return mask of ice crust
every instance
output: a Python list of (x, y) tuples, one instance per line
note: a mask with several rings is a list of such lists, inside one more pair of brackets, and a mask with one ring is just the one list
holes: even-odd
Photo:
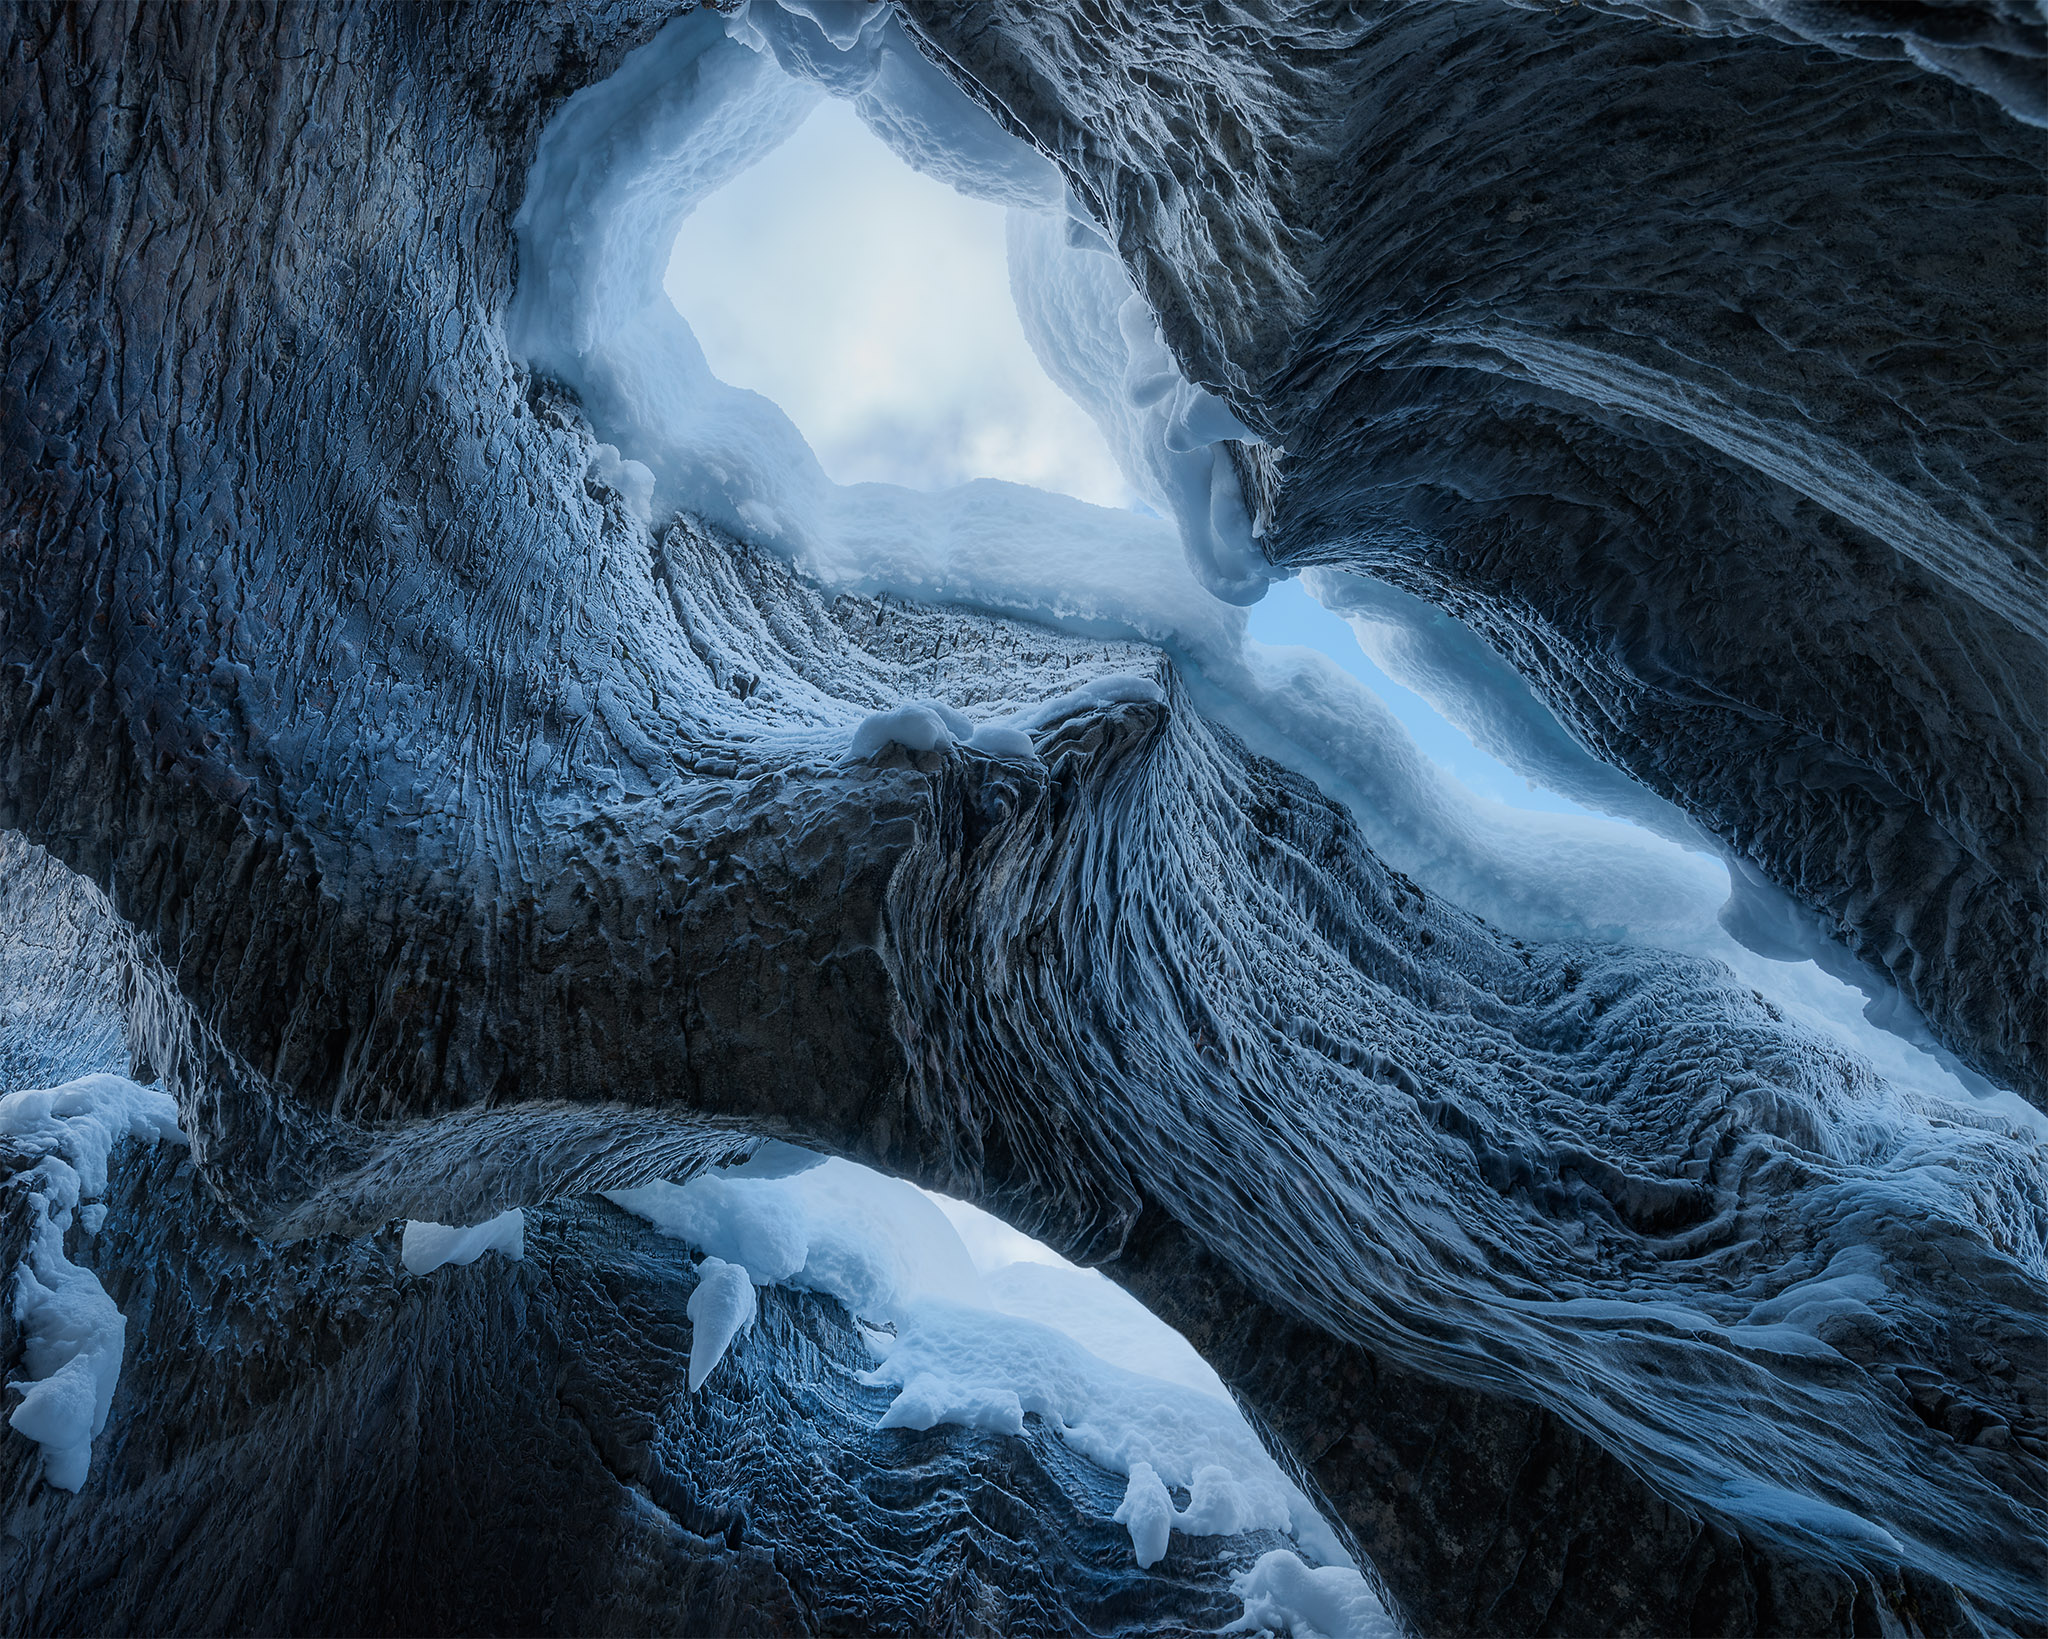
[[(1298, 1487), (1273, 1462), (1220, 1381), (1180, 1336), (1097, 1272), (1077, 1268), (965, 1204), (941, 1199), (847, 1161), (831, 1158), (797, 1172), (772, 1154), (765, 1165), (713, 1170), (679, 1185), (662, 1182), (609, 1194), (608, 1199), (706, 1254), (689, 1308), (693, 1326), (691, 1387), (701, 1383), (755, 1311), (751, 1285), (781, 1285), (835, 1296), (862, 1322), (878, 1362), (865, 1381), (898, 1390), (879, 1426), (920, 1430), (950, 1424), (1015, 1435), (1036, 1415), (1090, 1462), (1130, 1480), (1124, 1522), (1141, 1567), (1157, 1562), (1171, 1533), (1225, 1535), (1261, 1529), (1291, 1533), (1305, 1552), (1324, 1564), (1350, 1566), (1344, 1548)], [(977, 1260), (956, 1224), (963, 1225), (984, 1256)], [(1168, 1487), (1187, 1493), (1177, 1505)]]
[(92, 1441), (106, 1424), (123, 1357), (126, 1321), (93, 1272), (72, 1264), (65, 1254), (65, 1236), (75, 1222), (90, 1237), (104, 1223), (105, 1207), (94, 1202), (107, 1191), (109, 1156), (123, 1137), (187, 1144), (172, 1097), (119, 1076), (96, 1074), (50, 1089), (20, 1090), (0, 1098), (0, 1136), (18, 1153), (41, 1156), (27, 1172), (42, 1209), (33, 1208), (27, 1253), (14, 1271), (12, 1313), (23, 1334), (24, 1378), (9, 1384), (25, 1396), (7, 1419), (12, 1429), (43, 1446), (44, 1477), (56, 1488), (77, 1493), (89, 1473)]
[(422, 1220), (407, 1221), (401, 1236), (401, 1259), (408, 1272), (424, 1276), (446, 1265), (469, 1265), (487, 1252), (496, 1251), (516, 1261), (524, 1256), (524, 1212), (514, 1207), (474, 1226), (460, 1227)]

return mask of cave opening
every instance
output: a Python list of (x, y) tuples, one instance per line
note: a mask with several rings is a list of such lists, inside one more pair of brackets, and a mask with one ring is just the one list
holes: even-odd
[(1165, 650), (1206, 715), (1346, 804), (1379, 854), (1434, 891), (1522, 939), (1583, 939), (1697, 954), (1724, 965), (1788, 1016), (1927, 1094), (2030, 1123), (2029, 1106), (1958, 1064), (1899, 993), (1675, 806), (1581, 745), (1489, 642), (1445, 612), (1364, 573), (1273, 570), (1236, 476), (1240, 450), (1263, 442), (1212, 394), (1186, 379), (1103, 230), (1052, 167), (927, 63), (884, 7), (679, 18), (609, 81), (580, 94), (549, 128), (519, 220), (523, 276), (509, 321), (516, 350), (575, 389), (649, 519), (680, 509), (774, 552), (826, 587), (984, 611), (1086, 635), (1128, 637)]
[[(1049, 164), (944, 81), (882, 12), (855, 13), (823, 50), (807, 14), (761, 7), (734, 24), (686, 18), (550, 127), (521, 218), (522, 279), (512, 332), (529, 360), (572, 384), (598, 435), (634, 473), (650, 519), (687, 512), (779, 555), (828, 590), (996, 614), (1071, 634), (1136, 639), (1166, 652), (1205, 716), (1345, 803), (1378, 853), (1435, 893), (1522, 939), (1681, 952), (1722, 964), (1771, 1006), (1872, 1063), (1897, 1085), (1967, 1109), (1981, 1101), (1894, 1000), (1838, 961), (1774, 890), (1731, 866), (1693, 820), (1576, 742), (1495, 649), (1445, 613), (1366, 575), (1312, 569), (1277, 593), (1240, 472), (1242, 453), (1263, 441), (1214, 395), (1186, 378), (1106, 236)], [(927, 735), (965, 740), (977, 714), (935, 699)], [(924, 239), (952, 278), (921, 287), (903, 261)], [(1999, 1115), (2033, 1123), (2020, 1101), (1992, 1093)], [(978, 227), (955, 231), (948, 209), (981, 214)], [(1004, 218), (1001, 262), (991, 250), (996, 209)]]

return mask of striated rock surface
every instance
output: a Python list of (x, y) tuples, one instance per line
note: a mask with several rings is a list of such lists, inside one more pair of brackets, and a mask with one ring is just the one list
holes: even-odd
[[(1, 18), (0, 109), (18, 138), (0, 196), (0, 809), (14, 937), (5, 1066), (24, 1079), (130, 1059), (177, 1090), (191, 1153), (130, 1159), (89, 1257), (131, 1324), (119, 1403), (76, 1498), (42, 1485), (27, 1442), (1, 1443), (10, 1629), (1169, 1631), (1221, 1627), (1244, 1540), (1135, 1572), (1103, 1481), (1047, 1437), (877, 1436), (846, 1319), (823, 1300), (777, 1297), (698, 1400), (683, 1395), (688, 1259), (584, 1196), (796, 1139), (974, 1199), (1119, 1279), (1185, 1331), (1317, 1488), (1413, 1628), (1448, 1633), (2042, 1629), (2048, 1245), (2041, 1143), (2009, 1122), (1891, 1088), (1704, 962), (1647, 950), (1521, 944), (1389, 871), (1341, 808), (1201, 718), (1158, 651), (814, 587), (772, 557), (683, 517), (643, 527), (570, 398), (513, 364), (500, 325), (514, 274), (509, 224), (541, 124), (675, 9), (625, 5), (452, 13), (346, 4), (322, 9), (15, 8)], [(1694, 34), (1656, 18), (1469, 8), (1023, 7), (912, 8), (926, 43), (1060, 159), (1142, 280), (1183, 360), (1273, 441), (1244, 455), (1275, 561), (1366, 568), (1453, 609), (1524, 670), (1589, 744), (1688, 806), (1894, 977), (1959, 1052), (2038, 1095), (2043, 971), (2037, 405), (2039, 132), (1911, 52), (2026, 53), (2031, 24), (1883, 32), (1875, 59), (1789, 43), (1819, 12), (1755, 6)], [(982, 721), (1113, 675), (1148, 681), (1041, 713), (1031, 755), (850, 745), (866, 714), (935, 695)], [(392, 1220), (470, 1221), (531, 1206), (526, 1259), (404, 1276)], [(10, 1268), (38, 1198), (18, 1172), (0, 1190)]]
[[(1958, 1054), (2038, 1102), (2048, 1093), (2048, 588), (2043, 288), (2042, 14), (2028, 5), (1192, 6), (919, 3), (907, 15), (932, 53), (1055, 159), (1128, 264), (1190, 376), (1220, 392), (1266, 441), (1243, 460), (1276, 566), (1331, 565), (1380, 577), (1458, 616), (1514, 665), (1585, 745), (1683, 806), (1902, 992)], [(1972, 61), (2021, 114), (1926, 67), (1935, 34)]]

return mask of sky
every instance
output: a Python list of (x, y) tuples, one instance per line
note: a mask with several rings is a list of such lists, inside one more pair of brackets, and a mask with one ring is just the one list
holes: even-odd
[(982, 476), (1009, 479), (1115, 507), (1134, 499), (1091, 420), (1044, 375), (1025, 338), (1009, 294), (1003, 207), (968, 198), (904, 165), (839, 98), (827, 98), (787, 142), (703, 203), (683, 222), (665, 279), (665, 291), (695, 332), (716, 376), (772, 398), (803, 433), (835, 482), (884, 481), (933, 490)]
[(1347, 621), (1318, 604), (1297, 579), (1291, 578), (1272, 585), (1263, 599), (1248, 610), (1248, 635), (1269, 645), (1292, 645), (1318, 649), (1365, 684), (1408, 729), (1424, 753), (1472, 791), (1512, 807), (1544, 812), (1586, 814), (1588, 809), (1531, 782), (1473, 744), (1420, 696), (1392, 680), (1364, 653)]
[[(762, 393), (788, 413), (835, 482), (885, 481), (933, 490), (982, 476), (1009, 479), (1119, 508), (1139, 504), (1090, 418), (1045, 376), (1023, 335), (1009, 290), (1003, 207), (974, 200), (911, 170), (860, 122), (849, 103), (828, 97), (788, 141), (701, 204), (682, 224), (665, 278), (665, 291), (695, 332), (715, 375)], [(1359, 678), (1395, 712), (1427, 754), (1471, 789), (1514, 807), (1553, 812), (1586, 811), (1528, 781), (1476, 747), (1419, 697), (1386, 677), (1363, 652), (1345, 621), (1325, 610), (1292, 579), (1276, 584), (1249, 613), (1249, 631), (1259, 641), (1317, 648)]]

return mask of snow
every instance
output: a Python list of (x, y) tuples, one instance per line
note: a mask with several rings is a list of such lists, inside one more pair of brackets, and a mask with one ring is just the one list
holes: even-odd
[[(610, 1193), (608, 1199), (706, 1254), (689, 1308), (693, 1327), (691, 1386), (697, 1388), (754, 1313), (752, 1285), (781, 1285), (835, 1296), (859, 1319), (882, 1329), (865, 1332), (878, 1359), (865, 1381), (897, 1390), (879, 1426), (918, 1429), (950, 1424), (1017, 1436), (1036, 1415), (1082, 1457), (1131, 1482), (1133, 1547), (1142, 1565), (1155, 1562), (1170, 1531), (1207, 1536), (1263, 1529), (1292, 1533), (1305, 1551), (1326, 1563), (1349, 1563), (1333, 1531), (1269, 1456), (1222, 1384), (1182, 1338), (1096, 1271), (1080, 1269), (986, 1214), (835, 1157), (798, 1169), (790, 1146), (777, 1145), (742, 1166)], [(1188, 1492), (1186, 1506), (1176, 1506), (1168, 1486)]]
[[(899, 1390), (880, 1426), (925, 1429), (946, 1423), (1012, 1434), (1022, 1433), (1024, 1415), (1037, 1415), (1075, 1450), (1108, 1472), (1136, 1477), (1141, 1468), (1169, 1487), (1203, 1487), (1186, 1512), (1168, 1510), (1160, 1541), (1169, 1527), (1193, 1534), (1232, 1534), (1255, 1529), (1316, 1532), (1313, 1513), (1305, 1498), (1275, 1465), (1231, 1401), (1110, 1365), (1061, 1330), (978, 1307), (929, 1297), (908, 1305), (896, 1316), (897, 1335), (875, 1341), (884, 1358), (866, 1380)], [(1131, 1522), (1135, 1550), (1144, 1564), (1151, 1516)]]
[[(873, 713), (862, 721), (854, 733), (848, 757), (855, 759), (869, 758), (894, 743), (915, 751), (947, 750), (956, 743), (970, 743), (977, 733), (976, 726), (962, 714), (940, 700), (912, 702), (900, 708)], [(989, 733), (1002, 733), (992, 725)]]
[(993, 1269), (981, 1277), (984, 1301), (999, 1312), (1064, 1332), (1100, 1359), (1148, 1377), (1175, 1384), (1229, 1403), (1229, 1393), (1216, 1373), (1185, 1340), (1099, 1271), (1051, 1264), (1028, 1258)]
[(401, 1239), (401, 1259), (406, 1269), (418, 1277), (448, 1265), (469, 1265), (487, 1252), (498, 1252), (515, 1261), (524, 1258), (524, 1210), (514, 1207), (482, 1223), (464, 1228), (420, 1220), (407, 1221)]
[(46, 1159), (35, 1169), (51, 1180), (50, 1199), (67, 1211), (104, 1194), (108, 1181), (108, 1163), (115, 1144), (128, 1135), (147, 1141), (189, 1142), (177, 1126), (177, 1106), (168, 1094), (111, 1074), (88, 1075), (53, 1089), (22, 1090), (0, 1097), (0, 1135), (31, 1151), (40, 1150)]
[(1360, 650), (1391, 679), (1411, 690), (1482, 752), (1535, 783), (1581, 806), (1630, 822), (1683, 847), (1698, 850), (1712, 846), (1701, 828), (1679, 809), (1585, 749), (1534, 694), (1522, 676), (1470, 628), (1430, 604), (1370, 577), (1317, 567), (1301, 574), (1302, 589), (1324, 608), (1347, 621)]
[(752, 1326), (758, 1307), (753, 1284), (746, 1268), (707, 1256), (700, 1265), (700, 1279), (686, 1307), (693, 1329), (688, 1375), (690, 1392), (695, 1393), (721, 1360), (736, 1335)]
[(1357, 1571), (1339, 1567), (1311, 1567), (1283, 1548), (1269, 1552), (1233, 1584), (1233, 1590), (1245, 1603), (1244, 1615), (1224, 1632), (1268, 1631), (1301, 1639), (1396, 1639), (1400, 1631)]
[(1035, 759), (1037, 755), (1034, 743), (1028, 734), (1014, 727), (998, 723), (988, 723), (977, 728), (967, 743), (972, 749), (996, 758)]
[(1165, 1485), (1149, 1463), (1140, 1460), (1132, 1466), (1125, 1496), (1114, 1516), (1116, 1522), (1126, 1525), (1132, 1537), (1134, 1560), (1142, 1568), (1149, 1568), (1165, 1556), (1176, 1511)]
[(712, 1169), (680, 1185), (660, 1182), (607, 1194), (610, 1201), (719, 1260), (745, 1268), (757, 1285), (781, 1285), (835, 1296), (864, 1319), (891, 1319), (922, 1293), (969, 1300), (977, 1292), (977, 1273), (945, 1216), (920, 1190), (834, 1157), (791, 1177), (748, 1176), (743, 1169)]
[(25, 1171), (42, 1206), (32, 1222), (26, 1255), (14, 1271), (13, 1315), (22, 1332), (25, 1378), (9, 1384), (25, 1396), (7, 1420), (12, 1429), (43, 1446), (44, 1475), (52, 1486), (76, 1493), (89, 1473), (92, 1441), (105, 1426), (123, 1359), (126, 1321), (92, 1272), (70, 1263), (63, 1246), (75, 1216), (88, 1235), (97, 1233), (105, 1218), (104, 1205), (81, 1206), (107, 1190), (109, 1156), (122, 1137), (187, 1144), (171, 1096), (118, 1076), (89, 1075), (54, 1089), (21, 1090), (0, 1098), (0, 1138), (39, 1160)]

